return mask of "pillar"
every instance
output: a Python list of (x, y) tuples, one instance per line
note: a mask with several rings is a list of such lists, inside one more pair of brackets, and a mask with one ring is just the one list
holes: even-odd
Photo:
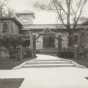
[(30, 46), (32, 57), (33, 55), (33, 36), (31, 31), (30, 33)]

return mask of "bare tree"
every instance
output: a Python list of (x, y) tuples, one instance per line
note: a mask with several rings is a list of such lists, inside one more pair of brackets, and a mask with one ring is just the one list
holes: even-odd
[[(63, 23), (61, 24), (65, 24), (63, 25), (68, 29), (75, 29), (77, 25), (83, 11), (83, 9), (85, 5), (87, 2), (87, 0), (62, 0), (64, 1), (60, 0), (52, 0), (52, 4), (53, 3), (58, 15), (58, 20), (59, 20)], [(73, 26), (70, 25), (73, 24)], [(65, 22), (66, 21), (68, 22)]]
[(75, 29), (76, 29), (78, 23), (83, 11), (84, 7), (87, 2), (87, 0), (52, 0), (51, 3), (53, 6), (55, 11), (56, 10), (58, 16), (58, 20), (62, 23), (62, 26), (63, 24), (68, 31), (69, 29), (69, 47), (72, 43), (71, 39), (72, 41), (71, 36), (73, 32), (71, 32)]
[(69, 35), (71, 35), (71, 31), (70, 29), (72, 29), (72, 30), (75, 29), (76, 29), (78, 23), (82, 13), (85, 5), (87, 2), (87, 0), (50, 0), (50, 3), (45, 5), (45, 4), (37, 2), (34, 4), (34, 6), (39, 8), (43, 10), (52, 10), (56, 11), (58, 19), (57, 17), (57, 20), (61, 22), (62, 26), (63, 24), (67, 30), (69, 30)]
[(12, 9), (10, 8), (9, 8), (8, 4), (8, 0), (0, 0), (0, 17), (11, 17), (14, 13)]

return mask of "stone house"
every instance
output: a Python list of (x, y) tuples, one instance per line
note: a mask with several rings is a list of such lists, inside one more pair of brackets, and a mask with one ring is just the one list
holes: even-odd
[[(8, 38), (9, 39), (13, 37), (19, 36), (20, 32), (21, 28), (22, 30), (22, 25), (20, 21), (16, 18), (12, 17), (13, 18), (9, 17), (3, 17), (1, 18), (0, 19), (0, 42), (1, 40), (0, 45), (1, 43), (0, 48), (0, 57), (9, 57), (9, 52), (7, 48), (6, 47), (9, 41), (5, 40)], [(4, 42), (6, 41), (8, 42), (3, 44), (3, 42)], [(2, 42), (2, 40), (3, 40), (3, 41)], [(13, 39), (13, 41), (14, 41), (14, 40)]]
[[(33, 50), (33, 44), (32, 37), (30, 37), (31, 35), (32, 34), (28, 31), (29, 32), (21, 30), (25, 28), (23, 28), (24, 26), (20, 19), (18, 17), (20, 16), (17, 17), (4, 17), (0, 18), (0, 38), (4, 36), (10, 38), (14, 38), (16, 41), (17, 38), (21, 37), (22, 41), (23, 41), (22, 46), (24, 50), (25, 53), (25, 50), (31, 53), (32, 54)], [(2, 51), (0, 57), (1, 56), (3, 52), (4, 53), (6, 54), (6, 50), (8, 54), (8, 52), (6, 48), (1, 46)], [(17, 43), (13, 41), (15, 40), (12, 41), (12, 40), (10, 41), (14, 42), (13, 45)], [(25, 49), (30, 48), (27, 50)], [(32, 56), (32, 55), (28, 54), (31, 56)], [(20, 39), (19, 41), (21, 41)]]
[(21, 22), (17, 19), (15, 18), (4, 17), (0, 18), (0, 33), (8, 33), (15, 34), (19, 34), (20, 30), (21, 30), (22, 26)]
[[(78, 24), (77, 28), (75, 29), (77, 30), (68, 30), (61, 24), (47, 24), (47, 22), (44, 24), (41, 23), (35, 24), (34, 21), (36, 19), (36, 15), (35, 17), (34, 13), (19, 13), (17, 14), (20, 19), (23, 23), (23, 30), (22, 28), (21, 32), (26, 35), (30, 35), (30, 39), (31, 37), (30, 41), (32, 42), (31, 46), (32, 45), (31, 47), (34, 48), (34, 46), (36, 47), (36, 51), (42, 53), (57, 53), (58, 51), (61, 52), (72, 52), (74, 53), (76, 49), (77, 48), (82, 45), (83, 45), (82, 42), (83, 44), (82, 40), (83, 40), (86, 38), (82, 39), (82, 31), (85, 30), (87, 31), (88, 27), (87, 25), (82, 24)], [(71, 35), (72, 39), (72, 43), (69, 47), (69, 41), (68, 37), (69, 35), (69, 31), (72, 31), (72, 37)], [(86, 46), (88, 46), (88, 42), (87, 44), (85, 40)], [(35, 44), (33, 44), (34, 41)]]

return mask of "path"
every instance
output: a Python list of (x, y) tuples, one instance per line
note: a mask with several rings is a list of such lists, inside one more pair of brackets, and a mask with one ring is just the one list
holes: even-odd
[(14, 69), (26, 68), (30, 68), (33, 67), (34, 68), (41, 67), (39, 68), (44, 67), (42, 68), (49, 67), (69, 67), (82, 66), (78, 64), (77, 63), (72, 61), (73, 60), (69, 60), (57, 57), (53, 56), (47, 55), (38, 54), (37, 57), (30, 61), (30, 60), (27, 61), (20, 65), (15, 67)]

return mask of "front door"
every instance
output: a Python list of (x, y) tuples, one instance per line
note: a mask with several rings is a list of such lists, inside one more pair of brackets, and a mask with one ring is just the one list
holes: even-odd
[(54, 36), (49, 35), (45, 35), (43, 38), (43, 47), (46, 48), (55, 48), (55, 40)]

